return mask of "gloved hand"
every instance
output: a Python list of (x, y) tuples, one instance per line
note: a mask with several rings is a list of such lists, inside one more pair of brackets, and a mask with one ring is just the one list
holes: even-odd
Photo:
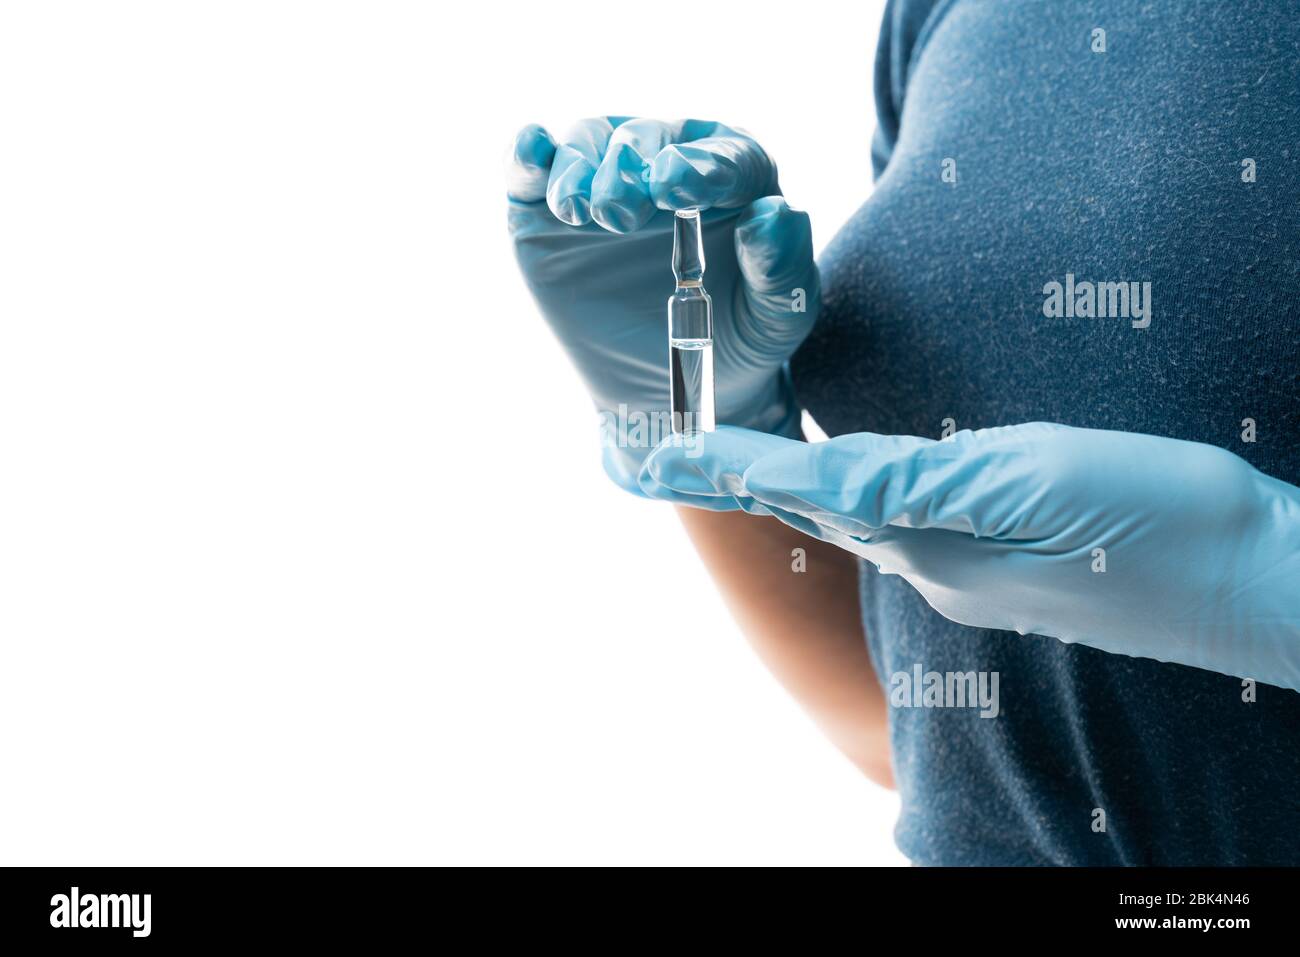
[(808, 215), (790, 209), (780, 194), (775, 166), (754, 140), (738, 130), (701, 120), (670, 122), (613, 117), (580, 121), (557, 145), (543, 128), (532, 124), (518, 134), (508, 166), (509, 228), (522, 273), (544, 316), (578, 368), (601, 414), (605, 469), (623, 488), (638, 492), (636, 477), (643, 459), (668, 431), (669, 386), (666, 302), (674, 287), (671, 265), (673, 210), (701, 207), (706, 264), (704, 284), (713, 299), (716, 420), (788, 436), (799, 436), (799, 414), (784, 365), (813, 326), (821, 298)]
[(1300, 488), (1262, 474), (1239, 457), (1209, 445), (1143, 435), (1032, 423), (956, 434), (944, 441), (860, 433), (812, 445), (744, 430), (724, 429), (702, 437), (702, 447), (690, 458), (671, 438), (647, 459), (640, 481), (648, 494), (686, 504), (770, 514), (799, 530), (847, 549), (911, 583), (941, 615), (965, 625), (1057, 637), (1115, 653), (1184, 664), (1300, 690)]

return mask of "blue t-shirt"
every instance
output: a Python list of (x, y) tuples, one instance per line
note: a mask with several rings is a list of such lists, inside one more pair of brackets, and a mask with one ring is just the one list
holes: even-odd
[[(1277, 479), (1300, 485), (1300, 21), (1272, 0), (1160, 3), (1147, 0), (891, 0), (876, 62), (876, 191), (831, 243), (822, 260), (825, 307), (818, 326), (792, 365), (799, 397), (829, 435), (861, 431), (940, 436), (946, 427), (979, 428), (1037, 420), (1174, 437), (1226, 447)], [(881, 682), (915, 671), (998, 673), (999, 715), (983, 719), (976, 708), (890, 708), (893, 759), (903, 807), (895, 838), (916, 864), (1300, 864), (1300, 694), (1260, 684), (1252, 697), (1240, 678), (1101, 652), (1047, 638), (971, 628), (943, 619), (906, 582), (863, 565), (861, 588), (866, 635)], [(1054, 282), (1150, 282), (1150, 325), (1112, 303), (1107, 317), (1045, 316), (1045, 285)]]

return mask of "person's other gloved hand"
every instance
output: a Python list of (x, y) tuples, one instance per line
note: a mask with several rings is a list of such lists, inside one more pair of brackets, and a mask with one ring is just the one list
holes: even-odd
[(808, 534), (843, 547), (910, 582), (938, 612), (958, 623), (1080, 642), (1109, 652), (1184, 664), (1300, 690), (1300, 489), (1263, 474), (1220, 447), (1151, 436), (1033, 423), (957, 434), (944, 441), (860, 433), (812, 445), (744, 430), (723, 429), (705, 436), (691, 457), (671, 438), (647, 458), (640, 480), (648, 495), (690, 505), (770, 514)]
[(792, 210), (780, 195), (775, 166), (753, 138), (721, 124), (693, 120), (674, 122), (612, 117), (581, 121), (557, 144), (543, 128), (532, 124), (518, 133), (508, 165), (509, 230), (523, 275), (542, 312), (580, 372), (600, 412), (606, 471), (623, 487), (637, 492), (636, 477), (643, 459), (668, 431), (669, 386), (666, 302), (674, 287), (671, 265), (673, 210), (701, 207), (706, 263), (704, 284), (713, 299), (716, 420), (788, 436), (799, 436), (799, 414), (784, 365), (811, 329), (821, 298), (808, 215)]

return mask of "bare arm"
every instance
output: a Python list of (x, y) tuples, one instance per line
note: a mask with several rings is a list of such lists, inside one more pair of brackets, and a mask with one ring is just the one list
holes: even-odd
[[(870, 779), (887, 787), (893, 786), (888, 747), (886, 703), (866, 649), (859, 612), (856, 561), (849, 553), (800, 533), (774, 519), (737, 512), (712, 512), (679, 506), (679, 516), (738, 623), (765, 664), (831, 740)], [(806, 572), (792, 571), (793, 549), (805, 550)]]

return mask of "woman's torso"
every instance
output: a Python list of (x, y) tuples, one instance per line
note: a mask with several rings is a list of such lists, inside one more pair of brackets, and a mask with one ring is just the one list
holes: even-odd
[[(868, 431), (924, 435), (1035, 420), (1170, 436), (1227, 447), (1268, 474), (1300, 485), (1300, 24), (1267, 0), (1192, 3), (924, 0), (891, 5), (876, 79), (883, 92), (878, 160), (889, 159), (873, 195), (822, 256), (825, 311), (793, 366), (799, 396), (828, 434)], [(1252, 701), (1238, 678), (947, 622), (902, 580), (863, 569), (864, 624), (881, 679), (912, 671), (998, 673), (999, 716), (981, 719), (976, 709), (890, 709), (893, 752), (904, 808), (896, 833), (901, 849), (919, 863), (1225, 864), (1300, 863), (1300, 693), (1259, 685)], [(1048, 285), (1102, 284), (1100, 316), (1047, 316)]]

